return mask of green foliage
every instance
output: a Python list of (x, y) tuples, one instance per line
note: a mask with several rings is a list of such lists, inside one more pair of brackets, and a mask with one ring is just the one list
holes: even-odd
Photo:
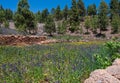
[(113, 15), (112, 22), (111, 21), (112, 29), (113, 34), (114, 33), (118, 33), (120, 30), (120, 19), (119, 15), (115, 15), (117, 14)]
[(9, 22), (8, 21), (4, 21), (4, 26), (5, 28), (9, 28)]
[(78, 12), (78, 16), (85, 16), (86, 14), (86, 12), (84, 4), (82, 0), (78, 0), (77, 4)]
[(22, 13), (24, 9), (29, 10), (30, 6), (29, 5), (28, 0), (20, 0), (18, 4), (17, 12), (20, 14), (22, 14)]
[(51, 14), (54, 15), (55, 13), (55, 8), (52, 8), (51, 10)]
[(13, 20), (13, 14), (12, 10), (8, 9), (6, 9), (5, 12), (5, 19), (8, 20)]
[(50, 36), (52, 36), (52, 33), (55, 32), (56, 32), (55, 22), (54, 21), (51, 15), (50, 14), (47, 18), (46, 22), (45, 23), (45, 32), (49, 33)]
[(4, 10), (0, 9), (0, 26), (1, 28), (1, 24), (5, 21), (5, 14)]
[(43, 22), (42, 17), (42, 15), (40, 11), (38, 11), (35, 15), (35, 17), (38, 23), (42, 23)]
[(95, 62), (97, 68), (102, 68), (102, 69), (107, 67), (107, 66), (111, 65), (111, 61), (109, 57), (104, 56), (104, 57), (98, 54), (94, 54)]
[(72, 0), (72, 6), (70, 12), (70, 18), (69, 19), (70, 25), (69, 29), (72, 33), (78, 30), (79, 20), (78, 9), (77, 11), (78, 7), (77, 9), (77, 4), (76, 0)]
[(99, 22), (99, 26), (100, 30), (106, 30), (107, 27), (109, 22), (108, 18), (107, 14), (108, 16), (108, 6), (105, 2), (105, 1), (102, 0), (100, 4), (98, 14)]
[(55, 11), (55, 18), (57, 21), (62, 19), (62, 15), (61, 10), (59, 5), (58, 5)]
[[(53, 83), (57, 82), (66, 83), (83, 83), (86, 78), (88, 78), (89, 74), (94, 70), (100, 68), (104, 68), (112, 64), (113, 59), (118, 58), (120, 58), (120, 42), (115, 41), (113, 42), (106, 42), (104, 46), (101, 44), (87, 44), (91, 42), (87, 42), (84, 46), (83, 44), (77, 45), (70, 43), (64, 43), (45, 45), (38, 45), (21, 47), (9, 46), (0, 46), (0, 72), (1, 70), (0, 76), (2, 77), (0, 80), (1, 83), (6, 82), (11, 83), (9, 82), (15, 83), (34, 82), (34, 83), (45, 82), (45, 81)], [(114, 52), (112, 57), (111, 52), (111, 50)]]
[(95, 33), (97, 32), (97, 28), (99, 28), (99, 24), (98, 20), (99, 22), (98, 17), (97, 15), (92, 17), (91, 18), (91, 28), (94, 34)]
[(42, 23), (46, 22), (47, 18), (49, 14), (49, 12), (47, 8), (42, 11), (43, 12), (38, 11), (35, 16), (36, 16), (36, 18), (37, 22)]
[(114, 55), (114, 53), (119, 53), (120, 49), (120, 42), (118, 41), (115, 42), (111, 41), (109, 42), (108, 42), (104, 45), (108, 48), (107, 49), (111, 55)]
[(104, 48), (102, 48), (100, 53), (94, 55), (95, 59), (95, 63), (98, 69), (99, 68), (105, 68), (110, 65), (111, 65), (113, 61), (117, 58), (120, 58), (120, 42), (118, 41), (111, 41), (106, 43), (105, 43), (103, 47)]
[(119, 9), (120, 11), (119, 4), (120, 3), (119, 0), (111, 0), (110, 3), (110, 8), (111, 20), (116, 13), (116, 15), (119, 14)]
[(91, 16), (93, 16), (97, 14), (97, 12), (96, 5), (94, 4), (90, 5), (89, 5), (87, 9), (87, 14)]
[(4, 26), (8, 28), (9, 26), (9, 20), (12, 20), (13, 16), (13, 12), (9, 9), (4, 9), (1, 5), (0, 8), (0, 28), (2, 23), (3, 24), (4, 22)]
[(27, 1), (28, 0), (20, 0), (18, 4), (18, 8), (16, 13), (15, 14), (14, 19), (16, 28), (21, 31), (26, 32), (30, 34), (35, 34), (36, 32), (36, 26), (35, 17), (33, 13), (29, 10), (29, 5)]
[(47, 8), (46, 9), (42, 11), (42, 22), (46, 22), (47, 18), (49, 14), (49, 12)]
[(71, 24), (70, 28), (68, 29), (73, 33), (78, 30), (78, 25), (79, 23), (73, 21)]
[(69, 44), (64, 44), (58, 43), (60, 44), (48, 45), (38, 45), (21, 47), (9, 46), (1, 46), (0, 49), (0, 56), (0, 76), (2, 77), (0, 80), (1, 83), (5, 82), (10, 83), (22, 83), (29, 82), (38, 83), (45, 82), (46, 80), (51, 83), (59, 82), (62, 83), (80, 83), (81, 80), (87, 78), (89, 73), (91, 72), (93, 66), (93, 62), (91, 59), (92, 55), (99, 49), (99, 46), (97, 45), (80, 45), (80, 46)]
[(66, 5), (63, 11), (63, 16), (66, 21), (68, 19), (69, 9), (68, 11), (68, 6)]
[(0, 5), (0, 10), (4, 10), (5, 9), (1, 6), (3, 5)]
[(86, 16), (85, 25), (86, 30), (87, 28), (87, 33), (89, 33), (88, 30), (89, 29), (91, 28), (91, 20), (89, 16), (87, 18)]
[(63, 23), (59, 23), (57, 29), (58, 27), (58, 33), (60, 34), (64, 34), (66, 32), (67, 26), (67, 22), (65, 21), (61, 22)]
[(27, 27), (22, 28), (24, 27), (20, 27), (26, 25), (24, 24), (25, 22), (25, 18), (21, 15), (16, 13), (14, 17), (15, 21), (15, 25), (17, 29), (18, 28), (21, 32), (23, 29), (23, 32), (26, 28)]
[(73, 26), (73, 21), (75, 23), (76, 21), (76, 24), (79, 20), (79, 18), (77, 8), (77, 4), (76, 0), (72, 0), (72, 5), (70, 13), (71, 13), (70, 20), (69, 19), (70, 23), (70, 26), (72, 24)]

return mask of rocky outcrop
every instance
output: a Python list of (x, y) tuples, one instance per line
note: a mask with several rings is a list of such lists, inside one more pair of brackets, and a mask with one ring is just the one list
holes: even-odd
[(89, 78), (85, 80), (85, 82), (83, 83), (120, 83), (120, 59), (116, 59), (113, 63), (112, 66), (110, 66), (105, 69), (100, 69), (96, 70), (91, 73)]
[(8, 35), (1, 35), (0, 38), (0, 45), (15, 45), (21, 43), (29, 44), (33, 44), (39, 42), (40, 42), (44, 41), (48, 38), (44, 36), (22, 36)]

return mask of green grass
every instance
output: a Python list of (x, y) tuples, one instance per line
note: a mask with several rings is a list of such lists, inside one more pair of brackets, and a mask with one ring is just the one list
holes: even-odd
[[(90, 72), (98, 68), (100, 68), (101, 64), (99, 67), (96, 63), (96, 59), (94, 58), (94, 54), (98, 53), (99, 55), (101, 52), (102, 44), (98, 43), (92, 44), (94, 43), (88, 44), (79, 44), (77, 45), (68, 43), (58, 43), (60, 44), (44, 45), (38, 45), (22, 47), (8, 46), (0, 46), (0, 83), (41, 83), (45, 81), (49, 81), (51, 83), (81, 83), (89, 76)], [(104, 50), (102, 50), (104, 55), (105, 53), (107, 54)]]

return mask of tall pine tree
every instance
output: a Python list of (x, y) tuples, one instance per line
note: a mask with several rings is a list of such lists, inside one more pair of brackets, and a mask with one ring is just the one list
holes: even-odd
[(9, 9), (6, 9), (5, 12), (5, 19), (8, 20), (13, 20), (13, 11)]
[(86, 14), (86, 10), (84, 4), (82, 0), (78, 0), (77, 4), (78, 10), (78, 15), (81, 16), (85, 16)]
[(1, 24), (5, 21), (5, 12), (1, 4), (0, 9), (0, 26), (1, 28)]
[(108, 17), (109, 9), (108, 11), (108, 6), (104, 0), (102, 0), (100, 4), (98, 13), (99, 23), (100, 32), (101, 34), (101, 30), (106, 30), (107, 27), (109, 22)]
[(46, 21), (49, 14), (49, 12), (47, 8), (43, 10), (42, 13), (42, 19), (44, 23)]
[(65, 20), (67, 20), (69, 12), (68, 7), (67, 5), (66, 5), (63, 11), (63, 16)]
[(72, 0), (72, 5), (70, 13), (71, 14), (70, 19), (70, 24), (73, 22), (78, 22), (79, 20), (77, 8), (77, 4), (76, 0)]
[(113, 15), (118, 14), (119, 14), (120, 11), (119, 6), (119, 0), (111, 0), (110, 3), (110, 8), (111, 18), (112, 20)]
[(55, 18), (57, 21), (62, 19), (61, 9), (59, 5), (58, 5), (55, 11)]
[(47, 32), (50, 36), (54, 36), (53, 35), (52, 33), (56, 32), (56, 30), (55, 23), (51, 15), (50, 14), (47, 18), (46, 22), (45, 23), (45, 32)]
[(120, 18), (118, 14), (115, 15), (115, 13), (112, 18), (112, 23), (111, 21), (112, 29), (112, 33), (116, 33), (120, 32)]
[(77, 26), (79, 25), (79, 18), (78, 13), (77, 4), (76, 0), (72, 0), (72, 6), (70, 12), (70, 21), (69, 19), (70, 24), (70, 28), (69, 29), (72, 33), (76, 31), (78, 28)]
[(17, 29), (21, 31), (25, 31), (27, 33), (31, 34), (36, 33), (36, 26), (35, 17), (33, 13), (29, 10), (29, 5), (27, 0), (20, 0), (18, 4), (17, 13), (16, 11), (14, 19), (15, 21), (15, 25)]
[(43, 22), (42, 15), (40, 11), (38, 11), (35, 15), (36, 19), (38, 23), (42, 23)]
[(94, 4), (90, 5), (89, 5), (87, 9), (87, 13), (89, 16), (93, 16), (97, 14), (97, 12), (96, 5)]

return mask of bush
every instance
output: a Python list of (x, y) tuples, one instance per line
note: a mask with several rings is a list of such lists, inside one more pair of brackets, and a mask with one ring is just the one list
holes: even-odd
[(112, 64), (112, 63), (116, 58), (120, 58), (120, 42), (116, 41), (111, 41), (106, 43), (105, 43), (103, 47), (103, 48), (100, 53), (96, 54), (94, 54), (95, 61), (96, 67), (97, 68), (104, 68)]
[(111, 55), (115, 55), (113, 54), (119, 53), (120, 49), (120, 42), (116, 41), (117, 42), (113, 41), (109, 41), (111, 42), (107, 42), (105, 45), (107, 49), (107, 50), (110, 54)]
[(66, 21), (62, 21), (64, 22), (58, 24), (58, 34), (64, 34), (66, 31), (67, 25)]
[(79, 29), (78, 27), (78, 23), (75, 23), (73, 22), (70, 27), (69, 30), (73, 33)]
[(9, 22), (7, 21), (4, 22), (4, 27), (7, 28), (9, 28)]
[(112, 22), (111, 21), (112, 29), (112, 33), (118, 33), (120, 29), (120, 19), (119, 15), (113, 15)]
[(52, 16), (49, 15), (47, 18), (46, 22), (45, 23), (45, 32), (47, 32), (51, 37), (52, 35), (52, 33), (56, 32), (55, 22), (54, 21), (52, 17)]
[(89, 33), (88, 30), (91, 26), (91, 22), (90, 17), (86, 17), (85, 23), (85, 27), (87, 30), (86, 34), (87, 33)]

